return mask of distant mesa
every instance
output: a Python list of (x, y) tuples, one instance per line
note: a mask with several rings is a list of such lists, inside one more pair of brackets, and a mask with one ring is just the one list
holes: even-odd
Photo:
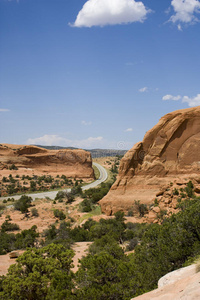
[(127, 212), (132, 207), (134, 207), (135, 200), (145, 204), (151, 204), (156, 195), (163, 194), (162, 190), (168, 185), (176, 182), (180, 184), (192, 179), (196, 184), (200, 183), (200, 106), (197, 107), (180, 110), (167, 114), (161, 118), (157, 125), (147, 132), (142, 142), (135, 144), (133, 148), (127, 152), (121, 161), (119, 168), (119, 174), (116, 181), (107, 195), (99, 202), (103, 211), (109, 216), (119, 210)]
[(80, 149), (73, 150), (67, 149), (54, 150), (50, 150), (35, 146), (21, 145), (4, 144), (0, 144), (0, 170), (7, 169), (12, 165), (14, 165), (18, 168), (30, 168), (39, 171), (49, 173), (60, 173), (64, 174), (69, 177), (76, 178), (83, 178), (94, 179), (94, 171), (92, 167), (92, 161), (91, 154), (87, 151)]
[[(90, 150), (85, 150), (90, 152), (93, 159), (94, 158), (103, 157), (115, 156), (117, 155), (122, 156), (129, 150), (112, 149), (88, 149)], [(43, 148), (51, 150), (69, 149), (79, 149), (77, 148), (72, 147), (68, 147), (54, 146), (49, 146), (35, 145), (41, 148)]]

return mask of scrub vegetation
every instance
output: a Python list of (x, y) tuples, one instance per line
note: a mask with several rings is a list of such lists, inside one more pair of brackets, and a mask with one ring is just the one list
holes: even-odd
[[(133, 297), (156, 288), (158, 279), (167, 273), (194, 261), (200, 254), (200, 199), (194, 196), (193, 187), (188, 183), (187, 195), (193, 195), (179, 202), (180, 211), (168, 218), (163, 219), (162, 224), (153, 224), (125, 223), (124, 212), (117, 212), (113, 218), (96, 220), (89, 219), (81, 226), (72, 227), (72, 222), (59, 217), (59, 211), (56, 212), (59, 222), (51, 225), (39, 236), (36, 226), (17, 234), (9, 233), (4, 229), (9, 227), (11, 222), (8, 216), (6, 223), (2, 226), (0, 234), (1, 242), (0, 253), (4, 254), (15, 249), (24, 249), (28, 247), (27, 251), (17, 259), (17, 263), (9, 268), (8, 274), (0, 278), (0, 297), (5, 300), (26, 299), (106, 299), (123, 299), (127, 300)], [(82, 241), (92, 241), (87, 255), (81, 259), (79, 268), (76, 273), (71, 272), (73, 252), (71, 248), (74, 242)], [(134, 249), (134, 253), (126, 252)]]

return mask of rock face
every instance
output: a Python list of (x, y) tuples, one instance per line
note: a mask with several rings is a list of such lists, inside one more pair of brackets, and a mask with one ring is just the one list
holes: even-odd
[(161, 118), (157, 125), (147, 132), (142, 142), (137, 143), (131, 150), (127, 152), (121, 161), (119, 169), (119, 174), (116, 181), (107, 196), (103, 198), (100, 202), (103, 212), (109, 215), (119, 210), (126, 211), (134, 206), (135, 200), (140, 200), (141, 203), (150, 204), (162, 188), (162, 186), (168, 184), (176, 180), (180, 182), (196, 178), (198, 183), (200, 176), (200, 113), (200, 105), (198, 107), (180, 110), (168, 114)]
[(19, 168), (30, 168), (34, 170), (38, 170), (42, 172), (57, 173), (61, 173), (69, 177), (78, 178), (94, 178), (94, 172), (92, 166), (92, 161), (90, 153), (86, 151), (80, 149), (76, 150), (70, 150), (66, 149), (62, 150), (47, 150), (39, 147), (33, 146), (16, 145), (0, 144), (0, 170), (7, 169), (13, 164)]
[(200, 273), (196, 273), (196, 265), (191, 265), (191, 266), (180, 269), (167, 274), (159, 280), (158, 285), (158, 289), (154, 290), (150, 292), (134, 298), (131, 300), (196, 300), (200, 299)]

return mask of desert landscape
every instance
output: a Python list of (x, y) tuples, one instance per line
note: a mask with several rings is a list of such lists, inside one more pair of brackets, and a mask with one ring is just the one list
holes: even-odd
[(0, 209), (0, 300), (200, 300), (200, 89), (199, 82), (200, 56), (200, 0), (75, 0), (60, 1), (52, 0), (0, 0)]
[[(0, 220), (2, 245), (0, 249), (0, 276), (9, 276), (9, 267), (17, 263), (25, 255), (27, 246), (31, 249), (45, 249), (53, 243), (72, 250), (73, 255), (70, 272), (76, 276), (86, 271), (83, 267), (87, 260), (99, 255), (106, 249), (110, 253), (109, 247), (114, 247), (121, 253), (118, 263), (128, 260), (127, 267), (131, 269), (132, 259), (137, 266), (137, 258), (145, 260), (145, 256), (140, 257), (144, 247), (148, 247), (144, 239), (160, 227), (160, 233), (157, 237), (155, 247), (159, 247), (159, 238), (165, 243), (165, 231), (171, 226), (180, 227), (179, 218), (187, 219), (193, 213), (193, 222), (198, 222), (198, 211), (195, 207), (199, 205), (200, 184), (198, 162), (198, 150), (195, 146), (198, 140), (200, 109), (199, 107), (175, 112), (164, 116), (157, 125), (146, 134), (143, 142), (137, 144), (123, 156), (91, 158), (91, 154), (81, 150), (47, 150), (33, 146), (1, 145), (0, 161), (2, 170), (1, 177), (1, 195), (10, 197), (0, 199), (1, 216)], [(161, 278), (157, 290), (140, 296), (134, 299), (179, 299), (183, 296), (198, 299), (199, 295), (198, 276), (197, 268), (194, 264), (191, 275), (186, 267), (182, 277), (173, 272), (166, 276), (173, 279), (168, 280), (162, 279), (165, 283), (161, 286)], [(151, 289), (156, 286), (158, 279), (168, 271), (175, 270), (183, 265), (185, 258), (172, 258), (169, 251), (169, 256), (173, 263), (173, 267), (168, 268), (163, 260), (163, 271), (158, 271)], [(108, 174), (106, 181), (96, 187), (82, 190), (87, 184), (101, 176), (98, 168), (92, 168), (92, 161), (104, 167)], [(26, 181), (27, 190), (18, 200), (14, 199), (5, 187), (14, 183), (16, 187), (22, 186)], [(56, 182), (58, 191), (55, 198), (48, 197), (44, 198), (36, 197), (34, 201), (29, 196), (30, 192), (38, 192), (42, 190), (50, 191)], [(186, 256), (194, 263), (197, 255), (191, 260), (193, 246)], [(148, 285), (147, 275), (141, 270), (139, 274), (145, 277)], [(187, 152), (188, 146), (193, 152), (188, 158)], [(77, 291), (69, 297), (76, 297), (81, 290)], [(127, 288), (127, 292), (130, 296), (135, 292)], [(91, 293), (94, 284), (91, 278)], [(188, 242), (190, 245), (192, 236), (188, 237)], [(177, 239), (178, 230), (173, 238)], [(72, 154), (75, 159), (68, 159)], [(135, 285), (129, 281), (125, 284)], [(153, 260), (147, 269), (152, 267)], [(140, 268), (145, 266), (141, 261)], [(175, 247), (174, 252), (180, 251)], [(181, 240), (180, 245), (186, 241)]]

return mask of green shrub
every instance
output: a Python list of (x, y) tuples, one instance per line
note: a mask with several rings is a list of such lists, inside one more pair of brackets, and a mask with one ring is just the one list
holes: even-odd
[(18, 230), (20, 229), (18, 225), (14, 223), (10, 223), (7, 219), (1, 226), (1, 232), (12, 231)]
[(159, 205), (158, 200), (156, 197), (154, 201), (154, 206), (158, 206)]
[(12, 164), (9, 168), (9, 170), (18, 170), (18, 168), (14, 165), (16, 164)]
[(138, 238), (134, 237), (136, 238), (132, 238), (129, 243), (130, 244), (126, 247), (126, 251), (130, 251), (134, 250), (138, 243)]
[(194, 192), (193, 189), (194, 187), (192, 182), (190, 180), (187, 184), (186, 188), (185, 186), (185, 191), (188, 197), (191, 198), (194, 196)]
[(31, 211), (32, 216), (37, 217), (39, 216), (38, 210), (36, 208), (32, 208)]
[(134, 213), (133, 209), (130, 209), (127, 214), (128, 217), (130, 217), (134, 215)]
[(0, 242), (1, 240), (0, 247), (0, 255), (3, 255), (15, 249), (16, 249), (15, 246), (16, 237), (15, 234), (11, 233), (13, 234), (8, 234), (5, 232), (0, 232)]
[(70, 192), (67, 192), (66, 194), (67, 198), (67, 202), (70, 203), (72, 203), (75, 199), (74, 195)]
[(26, 195), (22, 195), (19, 200), (17, 200), (14, 204), (14, 209), (17, 210), (22, 211), (20, 212), (24, 213), (28, 212), (28, 208), (31, 206), (32, 198)]
[(85, 199), (80, 203), (79, 208), (81, 212), (88, 212), (92, 211), (92, 204), (90, 200)]
[(55, 200), (62, 199), (66, 198), (67, 196), (66, 195), (66, 191), (58, 191), (58, 193), (56, 195)]
[(64, 212), (58, 209), (55, 209), (54, 212), (54, 216), (59, 219), (62, 220), (64, 220), (66, 217), (67, 216), (63, 213)]
[(179, 195), (179, 191), (175, 188), (173, 192), (173, 195)]
[(30, 182), (30, 187), (31, 191), (36, 191), (36, 182), (32, 180)]
[(139, 202), (141, 201), (139, 200), (135, 200), (135, 205), (139, 213), (140, 217), (143, 217), (148, 211), (147, 205)]
[(9, 182), (9, 178), (8, 180), (5, 176), (2, 178), (2, 182), (7, 183), (5, 182)]
[(38, 236), (39, 238), (39, 233), (35, 230), (37, 230), (37, 226), (35, 225), (30, 228), (31, 229), (25, 230), (24, 229), (21, 233), (17, 233), (16, 235), (15, 248), (18, 249), (26, 249), (28, 247), (34, 247), (34, 246), (36, 242)]

